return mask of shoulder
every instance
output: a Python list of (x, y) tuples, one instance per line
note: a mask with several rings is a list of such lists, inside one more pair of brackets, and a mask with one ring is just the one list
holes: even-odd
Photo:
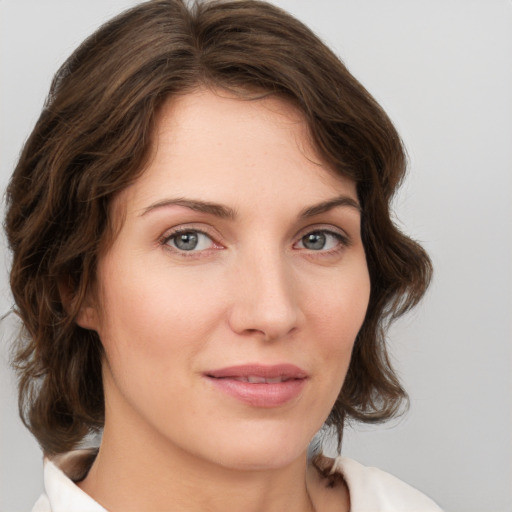
[(390, 474), (373, 467), (367, 467), (349, 458), (340, 456), (333, 460), (332, 473), (341, 475), (346, 483), (350, 497), (350, 512), (442, 512), (441, 508), (431, 499), (413, 487)]
[(55, 458), (53, 460), (45, 459), (44, 464), (44, 484), (45, 492), (36, 502), (31, 512), (107, 512), (101, 506), (81, 490), (74, 482), (80, 480), (87, 471), (96, 455), (96, 450), (77, 450)]

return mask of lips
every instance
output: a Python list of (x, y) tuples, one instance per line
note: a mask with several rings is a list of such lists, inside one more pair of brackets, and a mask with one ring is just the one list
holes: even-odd
[(289, 378), (284, 377), (266, 378), (252, 375), (245, 377), (231, 377), (238, 381), (244, 382), (248, 382), (252, 384), (269, 383), (278, 383), (290, 380)]
[(228, 367), (216, 370), (208, 371), (207, 375), (214, 378), (246, 378), (253, 377), (261, 379), (281, 379), (285, 380), (296, 379), (302, 379), (307, 377), (307, 373), (297, 366), (291, 364), (269, 365), (249, 364), (251, 365), (243, 365)]
[(308, 378), (307, 372), (292, 364), (268, 365), (251, 364), (223, 368), (206, 372), (205, 376), (217, 390), (253, 407), (270, 408), (282, 406), (296, 398), (300, 395)]

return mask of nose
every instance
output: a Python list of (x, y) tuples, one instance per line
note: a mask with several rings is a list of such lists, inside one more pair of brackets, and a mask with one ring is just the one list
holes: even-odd
[(238, 334), (248, 336), (258, 336), (268, 341), (286, 337), (297, 328), (300, 312), (294, 287), (294, 282), (292, 271), (286, 263), (285, 258), (277, 254), (273, 255), (267, 252), (253, 255), (239, 262), (233, 274), (233, 292), (229, 318), (230, 328)]

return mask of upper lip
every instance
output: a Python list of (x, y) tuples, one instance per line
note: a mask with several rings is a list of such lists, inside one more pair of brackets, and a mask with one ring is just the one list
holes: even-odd
[(283, 378), (284, 379), (304, 379), (308, 377), (307, 372), (296, 365), (290, 364), (265, 365), (259, 364), (246, 364), (242, 365), (232, 366), (205, 372), (207, 376), (215, 378), (240, 378), (255, 377), (267, 379)]

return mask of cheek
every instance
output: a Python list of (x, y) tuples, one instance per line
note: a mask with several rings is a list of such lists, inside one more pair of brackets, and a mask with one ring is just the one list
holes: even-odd
[[(148, 268), (135, 274), (123, 271), (122, 265), (118, 265), (110, 273), (102, 294), (102, 319), (99, 335), (104, 347), (106, 360), (105, 389), (109, 396), (111, 406), (118, 407), (126, 402), (145, 417), (168, 419), (172, 415), (168, 405), (171, 399), (175, 409), (185, 405), (181, 403), (190, 397), (188, 376), (194, 371), (195, 356), (202, 351), (207, 342), (214, 319), (218, 314), (208, 294), (177, 280), (171, 282), (160, 275), (159, 280), (154, 277), (157, 272)], [(190, 415), (194, 414), (193, 404), (189, 404)]]
[(167, 268), (157, 264), (134, 268), (129, 263), (118, 259), (115, 265), (106, 262), (102, 270), (103, 284), (101, 305), (102, 325), (103, 332), (99, 332), (101, 339), (120, 338), (121, 333), (125, 339), (145, 339), (157, 348), (159, 344), (166, 346), (175, 333), (188, 333), (192, 335), (195, 331), (208, 328), (209, 321), (217, 314), (215, 305), (220, 303), (209, 288), (209, 280), (197, 279), (186, 273)]
[(309, 312), (315, 320), (310, 327), (313, 331), (309, 334), (316, 340), (316, 348), (322, 359), (321, 363), (332, 381), (336, 382), (334, 389), (340, 389), (348, 368), (355, 340), (365, 318), (370, 294), (370, 282), (366, 265), (362, 265), (344, 276), (339, 280), (333, 280), (322, 294), (317, 294)]
[(105, 350), (106, 359), (117, 385), (124, 389), (130, 389), (135, 393), (137, 389), (132, 389), (132, 383), (139, 382), (141, 392), (145, 385), (166, 386), (164, 377), (179, 374), (189, 369), (194, 354), (200, 351), (207, 339), (210, 326), (216, 313), (213, 305), (207, 300), (209, 296), (183, 282), (166, 280), (164, 275), (153, 268), (140, 269), (136, 272), (131, 272), (118, 261), (116, 267), (105, 265), (104, 274), (110, 276), (103, 280), (101, 323), (98, 332)]
[(316, 293), (314, 298), (310, 300), (319, 323), (329, 331), (333, 337), (338, 339), (347, 342), (353, 341), (360, 329), (365, 317), (370, 297), (370, 280), (366, 265), (362, 263), (348, 272), (343, 272), (338, 279), (332, 279), (326, 283), (323, 293)]

